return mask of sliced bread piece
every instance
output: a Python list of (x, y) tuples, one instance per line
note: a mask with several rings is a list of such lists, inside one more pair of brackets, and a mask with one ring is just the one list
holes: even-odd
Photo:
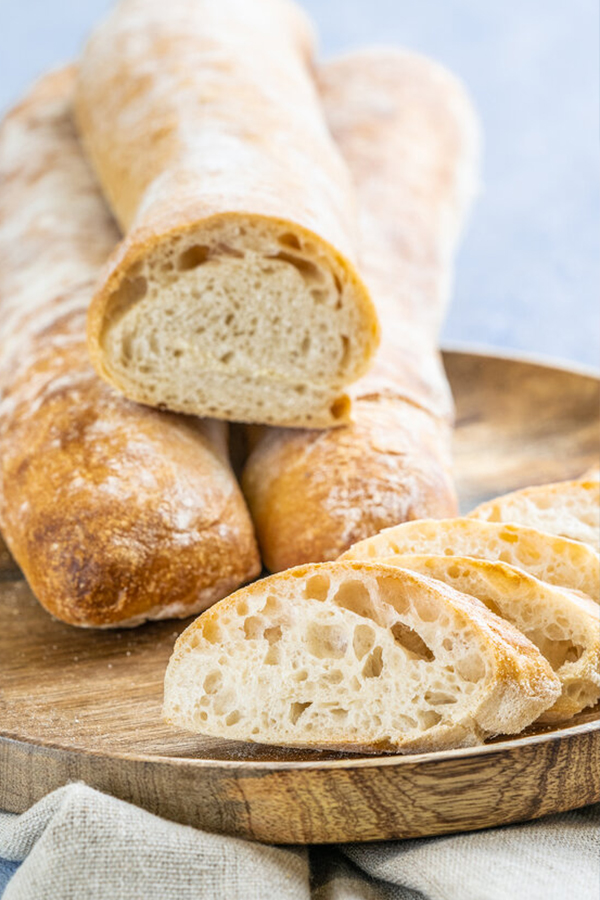
[(121, 0), (91, 36), (79, 69), (76, 116), (85, 147), (125, 237), (107, 265), (90, 308), (88, 327), (90, 357), (99, 374), (130, 399), (182, 412), (231, 420), (293, 426), (330, 427), (350, 420), (350, 400), (344, 388), (365, 373), (378, 341), (378, 317), (355, 265), (357, 215), (350, 176), (327, 129), (313, 77), (313, 31), (301, 8), (286, 0)]
[(494, 522), (512, 522), (536, 528), (547, 532), (587, 543), (598, 550), (600, 546), (600, 481), (583, 477), (581, 479), (534, 486), (498, 497), (477, 507), (468, 516)]
[(164, 715), (169, 722), (185, 729), (219, 737), (281, 745), (327, 747), (356, 751), (415, 751), (474, 745), (492, 734), (519, 732), (553, 704), (560, 694), (560, 683), (539, 651), (510, 624), (491, 613), (482, 603), (434, 580), (399, 568), (366, 562), (332, 562), (298, 567), (255, 583), (225, 599), (193, 623), (178, 640), (166, 673)]
[(439, 554), (451, 556), (466, 556), (506, 562), (552, 584), (583, 592), (596, 601), (600, 602), (600, 559), (598, 554), (587, 545), (531, 528), (510, 524), (485, 522), (470, 518), (439, 519), (422, 519), (394, 526), (356, 544), (343, 554), (339, 559), (370, 559), (409, 554)]
[(386, 564), (399, 566), (439, 580), (459, 591), (476, 597), (493, 612), (510, 622), (538, 647), (561, 681), (562, 693), (553, 706), (542, 714), (541, 721), (550, 722), (566, 720), (588, 706), (593, 706), (600, 697), (600, 607), (590, 599), (542, 581), (527, 573), (505, 563), (467, 557), (453, 557), (437, 555), (405, 555), (382, 560)]

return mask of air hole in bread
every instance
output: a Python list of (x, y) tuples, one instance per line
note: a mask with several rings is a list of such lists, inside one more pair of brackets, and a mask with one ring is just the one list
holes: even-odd
[(439, 608), (426, 596), (419, 596), (418, 594), (413, 597), (413, 607), (421, 620), (425, 622), (432, 622), (437, 620), (439, 616)]
[(273, 626), (264, 630), (264, 637), (270, 645), (274, 644), (280, 641), (282, 636), (282, 631), (281, 626)]
[(306, 702), (293, 702), (290, 707), (290, 713), (289, 717), (292, 724), (295, 725), (306, 710), (312, 705), (312, 701)]
[(233, 351), (228, 351), (220, 357), (220, 362), (224, 363), (225, 364), (229, 363), (232, 359), (234, 355)]
[(335, 669), (323, 676), (323, 680), (330, 684), (340, 684), (343, 680), (344, 676), (342, 671), (338, 669)]
[(397, 621), (391, 628), (392, 635), (397, 643), (416, 657), (425, 661), (434, 661), (435, 655), (416, 631), (401, 621)]
[(299, 682), (306, 681), (308, 677), (308, 672), (306, 669), (302, 669), (294, 673), (293, 678), (294, 681)]
[(411, 598), (407, 590), (403, 589), (400, 582), (394, 578), (381, 576), (376, 578), (377, 585), (381, 601), (389, 604), (399, 614), (409, 612), (411, 605)]
[(311, 343), (310, 336), (306, 335), (308, 336), (305, 336), (301, 344), (301, 352), (306, 355), (309, 352)]
[(360, 581), (347, 579), (342, 582), (333, 598), (336, 605), (364, 617), (373, 618), (373, 606), (369, 592), (365, 585)]
[(235, 710), (228, 714), (225, 720), (225, 723), (228, 727), (237, 724), (241, 718), (241, 714), (239, 710)]
[(558, 671), (563, 665), (575, 662), (580, 659), (584, 651), (584, 648), (567, 639), (559, 640), (552, 638), (548, 639), (548, 628), (545, 635), (533, 634), (528, 635), (536, 644), (540, 650), (552, 666), (553, 670)]
[(322, 283), (324, 276), (320, 269), (313, 263), (301, 257), (299, 257), (283, 252), (281, 252), (269, 257), (275, 259), (285, 262), (295, 267), (301, 275), (305, 282)]
[(312, 296), (315, 301), (315, 303), (320, 304), (327, 300), (328, 294), (327, 290), (319, 289), (314, 289), (310, 292)]
[(379, 677), (383, 669), (382, 650), (380, 646), (376, 646), (367, 658), (363, 667), (362, 672), (363, 677), (368, 678)]
[(128, 310), (132, 306), (144, 297), (147, 293), (148, 285), (146, 278), (140, 276), (133, 278), (125, 277), (121, 282), (116, 290), (111, 294), (109, 304), (111, 317), (118, 318)]
[(269, 648), (262, 662), (266, 665), (278, 665), (280, 662), (280, 655), (279, 648), (276, 644), (268, 647)]
[(419, 722), (423, 730), (427, 730), (439, 724), (442, 719), (442, 715), (434, 710), (428, 710), (419, 713), (418, 716)]
[(449, 638), (445, 638), (442, 642), (442, 647), (446, 650), (450, 652), (452, 651), (453, 647), (453, 641)]
[(342, 722), (346, 720), (348, 716), (348, 710), (341, 708), (337, 707), (329, 710), (329, 714), (333, 719), (338, 721), (342, 721)]
[(323, 659), (327, 658), (334, 659), (342, 658), (345, 654), (348, 646), (348, 638), (346, 630), (336, 625), (327, 625), (315, 622), (310, 622), (307, 629), (307, 648), (309, 653), (317, 658)]
[(485, 676), (486, 668), (484, 662), (477, 653), (471, 652), (466, 655), (456, 663), (456, 671), (461, 678), (470, 683), (475, 683), (479, 681)]
[(298, 250), (302, 249), (301, 248), (301, 244), (297, 236), (290, 232), (286, 232), (278, 237), (278, 243), (285, 246)]
[(369, 625), (357, 625), (354, 631), (353, 644), (353, 648), (356, 658), (360, 660), (371, 650), (375, 642), (375, 632)]
[(209, 618), (205, 623), (202, 631), (202, 635), (206, 641), (214, 644), (220, 642), (222, 636), (220, 627), (218, 623), (212, 619)]
[(327, 598), (330, 586), (330, 579), (325, 575), (313, 575), (306, 581), (304, 593), (305, 598), (323, 601)]
[(178, 260), (177, 266), (180, 271), (186, 271), (194, 269), (205, 263), (208, 260), (210, 251), (208, 246), (199, 245), (192, 245), (180, 254)]
[(213, 694), (218, 692), (221, 688), (223, 684), (223, 677), (221, 671), (213, 671), (206, 676), (203, 683), (203, 689), (206, 694)]
[(273, 615), (281, 610), (281, 602), (274, 594), (268, 595), (264, 605), (260, 610), (261, 614)]
[(434, 706), (452, 704), (456, 703), (456, 697), (440, 691), (427, 691), (424, 696), (425, 701)]
[(264, 620), (257, 616), (251, 616), (244, 620), (244, 631), (246, 639), (254, 640), (262, 637), (264, 629)]

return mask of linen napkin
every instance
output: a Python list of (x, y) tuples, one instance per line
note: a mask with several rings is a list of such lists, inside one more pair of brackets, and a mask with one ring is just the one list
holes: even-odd
[(4, 900), (178, 900), (362, 900), (566, 900), (600, 900), (600, 804), (526, 824), (438, 838), (314, 848), (274, 847), (229, 837), (218, 836), (167, 821), (81, 784), (71, 784), (50, 794), (21, 816), (0, 812), (0, 894)]

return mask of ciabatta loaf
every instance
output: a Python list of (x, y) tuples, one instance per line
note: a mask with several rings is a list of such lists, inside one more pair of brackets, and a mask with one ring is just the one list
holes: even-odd
[(92, 360), (100, 375), (130, 398), (155, 406), (222, 419), (296, 426), (324, 427), (348, 422), (350, 403), (344, 388), (364, 373), (377, 343), (378, 321), (367, 291), (354, 267), (356, 217), (349, 175), (328, 132), (311, 73), (312, 32), (301, 10), (286, 0), (122, 0), (90, 39), (81, 63), (77, 107), (78, 122), (88, 153), (126, 237), (105, 271), (89, 312), (89, 344)]
[(391, 525), (412, 518), (452, 516), (457, 510), (450, 464), (452, 400), (437, 348), (439, 328), (448, 298), (454, 251), (478, 177), (478, 130), (476, 116), (461, 84), (438, 64), (411, 53), (389, 50), (360, 51), (322, 66), (317, 75), (328, 124), (355, 181), (360, 213), (360, 264), (382, 323), (382, 340), (372, 370), (351, 388), (353, 424), (325, 433), (267, 429), (253, 450), (244, 471), (243, 488), (252, 511), (265, 564), (273, 571), (306, 562), (333, 559), (355, 542)]
[(470, 517), (495, 522), (513, 522), (590, 544), (596, 550), (600, 549), (600, 483), (597, 478), (583, 478), (579, 479), (529, 487), (496, 498), (479, 506), (470, 513)]
[(352, 750), (414, 751), (473, 745), (491, 734), (518, 732), (552, 705), (560, 692), (558, 680), (538, 650), (516, 630), (477, 601), (431, 579), (400, 569), (375, 563), (335, 562), (299, 567), (258, 582), (220, 602), (188, 628), (178, 640), (166, 673), (164, 713), (168, 721), (186, 729), (220, 737), (284, 745), (330, 747)]
[(562, 692), (553, 706), (542, 714), (541, 721), (552, 722), (565, 720), (589, 706), (593, 706), (600, 697), (600, 607), (590, 599), (568, 590), (559, 588), (505, 563), (467, 557), (432, 555), (404, 555), (384, 560), (385, 564), (396, 565), (439, 580), (459, 591), (476, 597), (493, 612), (510, 622), (538, 647), (560, 679)]
[(597, 553), (587, 545), (523, 526), (488, 522), (467, 518), (443, 520), (421, 520), (405, 523), (386, 529), (379, 534), (356, 544), (342, 555), (341, 559), (371, 559), (410, 554), (439, 554), (451, 556), (467, 556), (505, 562), (552, 584), (583, 592), (598, 603), (600, 599), (600, 559)]
[(223, 423), (164, 414), (125, 400), (97, 377), (88, 360), (85, 336), (86, 310), (100, 269), (119, 236), (80, 149), (70, 117), (74, 72), (67, 70), (45, 77), (3, 123), (0, 135), (0, 520), (3, 536), (40, 602), (57, 617), (74, 625), (104, 627), (136, 624), (147, 619), (187, 616), (199, 611), (259, 573), (260, 564), (251, 521), (227, 458), (227, 436)]

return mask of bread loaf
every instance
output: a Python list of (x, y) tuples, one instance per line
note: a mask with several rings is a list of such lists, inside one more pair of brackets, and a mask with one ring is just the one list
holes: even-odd
[(600, 562), (598, 554), (587, 545), (523, 526), (488, 522), (467, 518), (443, 520), (423, 520), (405, 523), (386, 529), (379, 534), (356, 544), (342, 555), (341, 559), (371, 559), (410, 554), (429, 554), (472, 557), (504, 562), (557, 586), (580, 591), (599, 603), (600, 599)]
[(164, 713), (169, 722), (186, 729), (220, 737), (284, 745), (326, 747), (355, 751), (421, 751), (476, 744), (491, 734), (518, 732), (552, 704), (560, 692), (558, 680), (538, 650), (516, 630), (477, 601), (433, 580), (398, 568), (371, 563), (337, 562), (304, 566), (267, 578), (239, 591), (198, 618), (179, 638), (166, 673)]
[(506, 563), (468, 557), (431, 555), (404, 555), (384, 560), (385, 564), (396, 565), (436, 579), (463, 593), (474, 596), (495, 613), (511, 623), (538, 647), (560, 679), (562, 692), (552, 707), (541, 715), (542, 722), (557, 722), (567, 720), (586, 707), (595, 705), (600, 697), (600, 607), (590, 599), (565, 589), (558, 588)]
[(493, 522), (513, 522), (590, 544), (596, 550), (600, 550), (600, 483), (597, 478), (582, 478), (574, 480), (533, 486), (498, 497), (479, 506), (469, 514), (470, 517)]
[(161, 413), (125, 400), (98, 378), (88, 361), (85, 337), (86, 312), (98, 272), (119, 236), (80, 150), (70, 115), (74, 76), (70, 69), (46, 76), (6, 118), (0, 134), (0, 526), (8, 546), (41, 603), (56, 617), (75, 625), (103, 627), (137, 624), (143, 620), (186, 616), (199, 611), (259, 573), (260, 564), (251, 521), (227, 459), (227, 436), (223, 423)]
[(349, 175), (328, 133), (311, 73), (312, 32), (301, 10), (286, 0), (122, 0), (89, 40), (80, 69), (77, 116), (84, 143), (126, 237), (104, 272), (89, 312), (90, 355), (100, 375), (130, 398), (179, 411), (241, 421), (319, 428), (349, 421), (349, 401), (344, 388), (364, 373), (377, 342), (378, 326), (372, 302), (353, 265), (356, 217)]
[(476, 180), (478, 135), (476, 117), (461, 85), (439, 65), (410, 53), (385, 50), (354, 53), (320, 68), (319, 81), (328, 123), (354, 179), (360, 208), (360, 264), (382, 323), (382, 341), (372, 370), (351, 388), (353, 424), (328, 432), (265, 429), (246, 465), (242, 484), (254, 518), (265, 564), (274, 571), (305, 562), (333, 559), (355, 542), (397, 522), (422, 517), (444, 517), (457, 513), (450, 463), (452, 400), (437, 348), (438, 334), (448, 296), (454, 248)]

